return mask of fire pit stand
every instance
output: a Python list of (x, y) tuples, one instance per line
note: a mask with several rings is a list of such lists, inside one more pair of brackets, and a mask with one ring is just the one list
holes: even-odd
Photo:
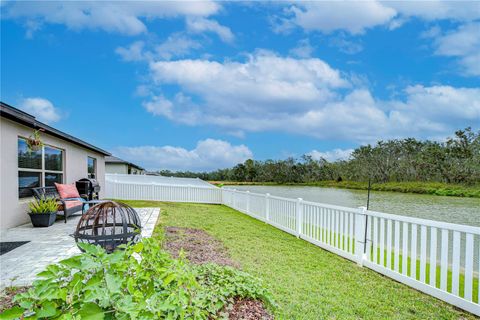
[(73, 235), (77, 243), (86, 243), (98, 245), (104, 248), (107, 252), (112, 253), (119, 245), (139, 242), (141, 238), (141, 224), (140, 219), (136, 211), (131, 207), (123, 203), (111, 201), (107, 201), (98, 204), (89, 209), (81, 218), (78, 223), (75, 233)]

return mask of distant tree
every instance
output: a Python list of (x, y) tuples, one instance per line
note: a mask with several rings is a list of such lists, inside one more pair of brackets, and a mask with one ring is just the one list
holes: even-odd
[(314, 159), (309, 155), (304, 155), (297, 159), (290, 157), (284, 160), (273, 160), (257, 161), (250, 159), (231, 168), (221, 169), (209, 172), (173, 172), (169, 170), (162, 170), (158, 172), (164, 176), (197, 177), (207, 180), (255, 181), (284, 183), (293, 182), (310, 182), (326, 180), (343, 180), (366, 181), (370, 178), (377, 182), (400, 181), (423, 181), (476, 184), (480, 184), (480, 131), (475, 132), (469, 127), (463, 130), (456, 131), (454, 136), (441, 143), (436, 141), (422, 141), (412, 138), (397, 140), (378, 141), (374, 146), (369, 144), (358, 147), (354, 150), (349, 160), (342, 160), (330, 162), (324, 159)]

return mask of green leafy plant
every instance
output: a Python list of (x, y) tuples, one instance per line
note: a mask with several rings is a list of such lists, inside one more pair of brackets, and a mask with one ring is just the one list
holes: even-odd
[(13, 319), (20, 317), (27, 319), (128, 319), (216, 319), (221, 317), (220, 311), (237, 297), (260, 299), (268, 306), (275, 305), (270, 295), (260, 284), (258, 280), (245, 273), (232, 268), (213, 265), (198, 266), (189, 264), (184, 258), (172, 259), (170, 255), (161, 249), (156, 240), (149, 238), (132, 246), (125, 246), (109, 255), (101, 247), (85, 244), (80, 244), (85, 253), (70, 258), (49, 266), (37, 276), (41, 279), (35, 281), (28, 292), (16, 296), (14, 300), (18, 305), (2, 314), (0, 318)]
[(27, 140), (27, 144), (28, 150), (33, 151), (37, 151), (41, 149), (44, 145), (43, 141), (41, 140), (40, 131), (38, 130), (34, 130)]
[(44, 199), (36, 200), (30, 203), (29, 204), (29, 212), (33, 214), (41, 214), (57, 212), (58, 210), (58, 205), (56, 200), (52, 198), (48, 199)]

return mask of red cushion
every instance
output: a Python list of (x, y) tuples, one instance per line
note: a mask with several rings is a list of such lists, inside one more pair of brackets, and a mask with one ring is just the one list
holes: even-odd
[(56, 187), (61, 199), (70, 198), (80, 198), (80, 196), (77, 189), (75, 185), (71, 184), (61, 184), (55, 183), (55, 187)]
[(83, 205), (81, 201), (74, 200), (72, 201), (65, 201), (66, 209), (69, 209), (75, 207)]

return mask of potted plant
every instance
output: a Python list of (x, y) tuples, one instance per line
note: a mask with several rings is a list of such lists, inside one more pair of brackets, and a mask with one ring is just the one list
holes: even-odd
[(41, 139), (40, 132), (39, 130), (34, 130), (27, 140), (27, 146), (30, 151), (40, 151), (43, 146), (44, 145)]
[(34, 227), (49, 227), (55, 222), (58, 209), (58, 205), (56, 199), (50, 198), (52, 199), (42, 199), (34, 201), (29, 204), (29, 214), (32, 223)]

